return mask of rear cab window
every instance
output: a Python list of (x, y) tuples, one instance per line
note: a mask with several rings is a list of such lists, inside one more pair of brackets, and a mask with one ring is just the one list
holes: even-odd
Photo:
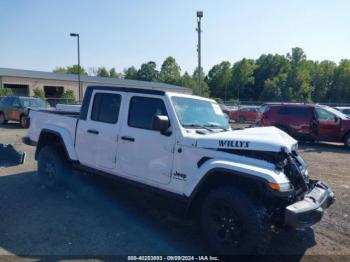
[(168, 116), (168, 114), (163, 100), (159, 98), (149, 97), (133, 96), (130, 100), (129, 108), (128, 123), (129, 127), (139, 128), (141, 129), (152, 130), (153, 117), (157, 115), (161, 115)]
[(106, 123), (113, 124), (117, 123), (119, 115), (120, 108), (121, 102), (121, 96), (120, 94), (110, 93), (95, 93), (91, 113), (91, 120), (94, 121)]

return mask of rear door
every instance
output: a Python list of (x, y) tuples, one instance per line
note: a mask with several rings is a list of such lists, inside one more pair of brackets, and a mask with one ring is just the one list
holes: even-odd
[(318, 135), (320, 140), (330, 141), (337, 140), (339, 136), (340, 132), (341, 124), (341, 120), (335, 116), (335, 115), (330, 112), (327, 111), (322, 108), (318, 107), (316, 107), (316, 111), (318, 120)]
[(78, 156), (80, 162), (84, 165), (95, 168), (109, 170), (114, 169), (116, 166), (117, 151), (118, 143), (118, 135), (121, 124), (119, 118), (125, 93), (121, 92), (95, 90), (92, 94), (87, 116), (87, 120), (80, 120), (78, 123), (76, 138), (76, 149)]
[(312, 111), (310, 107), (298, 106), (281, 106), (277, 111), (278, 119), (275, 123), (276, 126), (286, 126), (291, 135), (299, 137), (303, 137), (308, 138), (313, 135), (313, 131), (311, 127)]
[(127, 120), (123, 125), (121, 132), (120, 139), (118, 162), (124, 175), (163, 184), (167, 184), (170, 182), (173, 163), (173, 153), (175, 141), (175, 134), (173, 133), (168, 136), (162, 134), (158, 131), (152, 129), (152, 120), (155, 115), (164, 115), (168, 116), (168, 112), (163, 96), (149, 95), (140, 95), (130, 93), (128, 98), (129, 102), (129, 108)]

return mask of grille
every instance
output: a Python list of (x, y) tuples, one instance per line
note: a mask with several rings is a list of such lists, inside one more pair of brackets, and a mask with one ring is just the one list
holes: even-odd
[(296, 196), (299, 198), (303, 197), (308, 190), (307, 179), (306, 180), (303, 174), (302, 165), (299, 161), (297, 157), (293, 155), (289, 155), (287, 159), (287, 163), (284, 168), (284, 172), (291, 182), (295, 190)]

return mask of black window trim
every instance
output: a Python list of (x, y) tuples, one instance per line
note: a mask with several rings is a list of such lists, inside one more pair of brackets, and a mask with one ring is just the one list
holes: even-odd
[(163, 99), (161, 99), (161, 97), (146, 96), (132, 95), (129, 100), (128, 116), (127, 121), (128, 127), (133, 128), (141, 129), (143, 130), (147, 130), (155, 132), (159, 132), (158, 131), (151, 128), (144, 128), (140, 127), (130, 126), (129, 119), (130, 121), (130, 115), (131, 103), (132, 99), (136, 97), (143, 98), (149, 98), (161, 100), (163, 102), (165, 110), (166, 110), (167, 115), (169, 119), (169, 127), (171, 126), (170, 124), (170, 120), (167, 108), (166, 109), (166, 104), (165, 104)]
[(141, 94), (152, 95), (165, 96), (165, 91), (153, 89), (133, 88), (126, 87), (106, 86), (88, 86), (86, 89), (83, 99), (81, 111), (79, 120), (87, 120), (91, 99), (94, 90), (95, 91), (111, 91), (123, 93), (136, 93)]
[[(90, 119), (88, 120), (92, 121), (106, 124), (115, 125), (118, 123), (120, 116), (120, 112), (122, 101), (122, 95), (118, 93), (113, 92), (109, 93), (105, 92), (95, 92), (93, 95), (92, 103), (90, 112), (89, 117)], [(109, 122), (98, 120), (96, 120), (92, 119), (92, 115), (94, 107), (95, 97), (97, 94), (101, 94), (103, 95), (107, 94), (114, 95), (118, 95), (120, 98), (120, 106), (118, 111), (117, 118), (115, 122)]]

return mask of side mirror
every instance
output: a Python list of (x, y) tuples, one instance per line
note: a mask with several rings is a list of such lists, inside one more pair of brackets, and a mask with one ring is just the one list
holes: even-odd
[(169, 127), (169, 123), (170, 124), (168, 116), (162, 115), (155, 115), (153, 118), (152, 125), (152, 129), (158, 131), (162, 134), (165, 135), (170, 135), (171, 133), (167, 131)]
[(338, 122), (339, 118), (336, 116), (334, 116), (334, 121), (335, 123)]

